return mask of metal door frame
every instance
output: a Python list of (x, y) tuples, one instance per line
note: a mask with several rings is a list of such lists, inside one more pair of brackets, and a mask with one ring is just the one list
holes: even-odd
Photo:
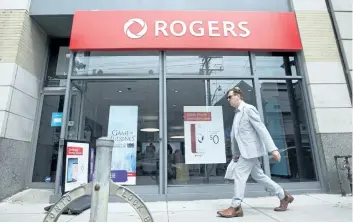
[[(29, 172), (26, 179), (26, 185), (31, 188), (52, 189), (54, 188), (54, 183), (52, 182), (48, 183), (44, 182), (33, 182), (32, 180), (34, 168), (36, 154), (37, 150), (37, 146), (40, 126), (43, 107), (44, 100), (46, 96), (65, 96), (65, 87), (48, 87), (44, 88), (40, 95), (38, 108), (37, 115), (36, 119), (34, 123), (32, 140), (31, 147), (32, 152), (30, 154), (29, 162), (29, 166), (28, 168)], [(76, 95), (75, 91), (72, 95)]]
[(51, 189), (54, 187), (54, 183), (36, 182), (32, 181), (35, 162), (35, 158), (36, 156), (38, 139), (42, 113), (44, 100), (45, 96), (60, 96), (65, 95), (65, 92), (61, 90), (57, 89), (58, 90), (47, 91), (43, 91), (40, 96), (38, 109), (37, 114), (36, 122), (34, 124), (33, 132), (34, 134), (32, 138), (33, 139), (32, 143), (31, 148), (33, 152), (30, 153), (29, 168), (29, 172), (27, 176), (26, 182), (29, 187), (45, 189)]
[[(255, 93), (255, 98), (258, 110), (263, 121), (263, 112), (261, 100), (260, 86), (258, 77), (256, 73), (255, 66), (256, 68), (255, 59), (255, 54), (248, 52), (248, 56), (250, 64), (251, 75), (245, 76), (247, 75), (241, 76), (216, 76), (194, 75), (167, 75), (165, 66), (166, 62), (166, 54), (169, 52), (162, 51), (162, 55), (164, 63), (163, 64), (163, 79), (165, 79), (163, 88), (166, 89), (166, 81), (169, 80), (206, 80), (204, 81), (213, 80), (251, 80)], [(164, 101), (163, 105), (164, 109), (164, 127), (166, 130), (168, 129), (167, 124), (167, 102), (166, 104), (167, 93), (165, 89), (163, 93)], [(264, 171), (266, 175), (271, 176), (269, 162), (267, 152), (264, 158)], [(165, 153), (163, 157), (167, 161), (167, 154), (166, 150), (167, 146), (167, 142), (164, 142), (164, 147), (163, 152)], [(180, 187), (180, 185), (168, 185), (165, 187)], [(167, 132), (165, 132), (164, 138), (167, 139)], [(167, 179), (167, 173), (164, 173), (164, 178)], [(187, 56), (189, 52), (186, 52)], [(202, 185), (207, 185), (206, 183)], [(211, 185), (216, 185), (215, 183)], [(191, 186), (193, 185), (188, 185)]]

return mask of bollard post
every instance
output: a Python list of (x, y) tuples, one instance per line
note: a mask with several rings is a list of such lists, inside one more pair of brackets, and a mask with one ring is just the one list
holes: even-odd
[(90, 217), (90, 222), (107, 222), (108, 207), (108, 203), (110, 190), (110, 174), (111, 168), (112, 152), (114, 141), (107, 137), (102, 137), (96, 140), (96, 150), (95, 167), (93, 179), (92, 190), (91, 208)]

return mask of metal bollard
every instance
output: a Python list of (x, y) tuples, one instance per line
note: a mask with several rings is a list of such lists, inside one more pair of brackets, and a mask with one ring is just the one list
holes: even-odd
[(96, 146), (97, 150), (96, 153), (95, 164), (94, 177), (92, 187), (92, 198), (91, 203), (90, 222), (107, 222), (108, 207), (108, 203), (110, 191), (110, 174), (111, 168), (112, 152), (114, 141), (107, 137), (101, 137), (96, 142)]

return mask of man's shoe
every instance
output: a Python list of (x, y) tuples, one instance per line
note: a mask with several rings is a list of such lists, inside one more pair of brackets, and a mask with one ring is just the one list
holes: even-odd
[(285, 198), (281, 200), (280, 201), (280, 206), (275, 208), (274, 211), (278, 211), (278, 212), (282, 211), (286, 211), (290, 202), (291, 204), (294, 200), (293, 196), (291, 196), (288, 192), (284, 191), (285, 195)]
[(225, 218), (242, 217), (243, 217), (243, 211), (241, 207), (242, 206), (240, 206), (236, 208), (232, 207), (227, 208), (229, 209), (222, 210), (217, 212), (218, 215)]

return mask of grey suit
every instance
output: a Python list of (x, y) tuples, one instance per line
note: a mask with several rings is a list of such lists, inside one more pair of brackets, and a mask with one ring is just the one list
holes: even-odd
[(260, 166), (259, 157), (264, 156), (266, 153), (271, 152), (277, 149), (267, 129), (261, 120), (258, 112), (255, 107), (244, 102), (242, 102), (235, 114), (231, 135), (231, 144), (233, 155), (240, 157), (235, 166), (234, 177), (234, 196), (232, 200), (232, 206), (237, 208), (240, 204), (244, 197), (246, 182), (250, 174), (254, 180), (255, 180), (277, 195), (279, 199), (283, 199), (285, 195), (284, 194), (283, 188), (273, 181), (266, 175), (264, 173)]
[(234, 118), (234, 122), (236, 116), (239, 116), (239, 123), (234, 123), (233, 121), (233, 126), (231, 136), (231, 143), (233, 155), (241, 156), (247, 159), (259, 157), (264, 156), (266, 152), (271, 152), (277, 149), (270, 135), (265, 126), (262, 122), (259, 115), (257, 109), (253, 106), (244, 102), (243, 103), (237, 112)]

